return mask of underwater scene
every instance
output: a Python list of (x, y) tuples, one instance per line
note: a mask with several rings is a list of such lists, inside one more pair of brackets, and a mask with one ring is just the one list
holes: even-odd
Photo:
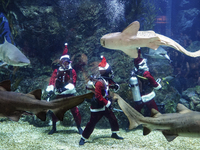
[(90, 150), (98, 149), (103, 150), (118, 150), (122, 149), (129, 150), (193, 150), (200, 149), (200, 21), (200, 1), (195, 0), (62, 0), (0, 0), (0, 142), (0, 150), (77, 150), (81, 149)]

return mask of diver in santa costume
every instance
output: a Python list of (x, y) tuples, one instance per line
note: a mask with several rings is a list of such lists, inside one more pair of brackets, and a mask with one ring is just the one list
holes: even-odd
[(139, 48), (138, 53), (138, 58), (134, 59), (134, 62), (135, 68), (132, 72), (132, 76), (130, 79), (130, 85), (132, 89), (132, 91), (134, 102), (134, 108), (139, 112), (141, 112), (141, 110), (144, 106), (145, 104), (150, 110), (153, 108), (157, 110), (158, 110), (158, 108), (154, 100), (155, 95), (154, 89), (157, 90), (161, 89), (162, 87), (159, 82), (160, 82), (160, 79), (156, 79), (158, 80), (156, 81), (149, 71), (149, 69), (147, 65), (146, 59), (141, 58), (141, 52)]
[(93, 99), (91, 101), (91, 105), (90, 109), (91, 113), (90, 121), (87, 124), (82, 134), (82, 136), (79, 142), (79, 145), (84, 145), (86, 139), (88, 139), (92, 133), (95, 127), (95, 126), (102, 117), (104, 116), (108, 119), (111, 126), (111, 129), (112, 133), (111, 137), (117, 139), (124, 139), (116, 134), (119, 130), (119, 126), (116, 118), (111, 108), (112, 104), (112, 99), (109, 93), (109, 88), (113, 87), (112, 88), (116, 91), (119, 89), (119, 85), (114, 82), (112, 78), (112, 70), (108, 63), (106, 61), (105, 57), (102, 57), (102, 61), (98, 65), (101, 76), (100, 78), (96, 80), (94, 84), (93, 83), (92, 81), (88, 81), (89, 85), (87, 85), (87, 89), (89, 89), (95, 93), (95, 95)]
[[(76, 88), (75, 88), (77, 77), (76, 71), (72, 68), (70, 58), (68, 54), (66, 53), (68, 52), (67, 43), (65, 43), (65, 47), (62, 55), (60, 58), (60, 64), (58, 68), (54, 69), (54, 70), (50, 79), (49, 85), (47, 87), (46, 91), (50, 93), (54, 92), (56, 95), (56, 99), (59, 98), (67, 97), (72, 96), (76, 93)], [(73, 116), (77, 126), (79, 134), (82, 134), (82, 130), (83, 131), (80, 125), (81, 123), (81, 116), (77, 106), (71, 109), (71, 112)], [(52, 119), (53, 125), (52, 130), (47, 134), (52, 134), (56, 132), (56, 123), (58, 120), (56, 116), (52, 113)]]

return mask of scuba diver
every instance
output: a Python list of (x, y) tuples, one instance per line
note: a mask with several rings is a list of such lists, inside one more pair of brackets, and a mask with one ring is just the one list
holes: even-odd
[[(76, 71), (72, 68), (70, 58), (68, 54), (67, 56), (68, 49), (67, 47), (67, 43), (65, 43), (65, 48), (61, 57), (60, 58), (59, 67), (55, 69), (54, 70), (50, 79), (49, 85), (48, 85), (46, 90), (49, 94), (47, 95), (50, 95), (55, 92), (56, 98), (60, 98), (72, 96), (76, 93), (75, 85), (76, 85), (77, 76)], [(81, 116), (77, 106), (73, 108), (72, 107), (71, 112), (73, 116), (77, 126), (79, 135), (80, 134), (82, 134), (82, 130), (83, 131), (80, 125), (81, 123)], [(53, 125), (52, 130), (47, 134), (52, 134), (56, 132), (56, 123), (58, 120), (56, 116), (53, 113), (51, 114), (52, 118)]]
[(2, 21), (0, 23), (0, 29), (1, 27), (3, 31), (0, 33), (0, 38), (1, 36), (4, 40), (4, 37), (9, 43), (13, 43), (13, 45), (17, 45), (14, 43), (14, 39), (11, 33), (11, 32), (8, 19), (7, 19), (3, 13), (0, 13), (0, 21), (2, 18)]
[(162, 87), (160, 84), (161, 79), (160, 78), (156, 80), (154, 78), (149, 71), (149, 69), (147, 65), (146, 59), (141, 58), (141, 51), (139, 48), (138, 53), (138, 58), (134, 59), (135, 70), (134, 68), (132, 72), (131, 71), (130, 85), (132, 89), (132, 91), (134, 102), (134, 107), (137, 111), (141, 113), (141, 109), (146, 105), (149, 109), (150, 110), (153, 108), (157, 110), (158, 110), (158, 108), (154, 100), (155, 95), (154, 89), (157, 90), (161, 89)]
[(99, 79), (95, 79), (95, 84), (93, 79), (93, 81), (88, 81), (88, 84), (86, 88), (94, 92), (96, 94), (95, 95), (91, 101), (91, 105), (90, 109), (91, 113), (90, 121), (87, 124), (82, 134), (82, 136), (79, 142), (79, 145), (83, 145), (85, 144), (85, 140), (89, 138), (93, 131), (95, 127), (95, 126), (102, 117), (104, 116), (108, 119), (111, 126), (112, 133), (111, 137), (117, 139), (124, 139), (116, 134), (119, 130), (119, 126), (116, 118), (112, 110), (112, 105), (113, 101), (114, 101), (110, 95), (109, 88), (113, 88), (116, 91), (120, 89), (119, 85), (114, 82), (112, 78), (113, 78), (113, 72), (111, 68), (107, 62), (106, 61), (105, 57), (102, 56), (102, 60), (99, 64), (98, 66), (101, 77)]

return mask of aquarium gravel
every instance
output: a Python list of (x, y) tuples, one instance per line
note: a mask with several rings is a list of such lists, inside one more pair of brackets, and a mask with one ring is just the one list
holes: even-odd
[(111, 150), (109, 149), (118, 150), (153, 150), (195, 150), (200, 149), (200, 139), (196, 138), (181, 137), (177, 137), (173, 142), (167, 142), (167, 141), (160, 131), (152, 131), (149, 135), (145, 136), (142, 135), (142, 130), (141, 128), (133, 130), (127, 132), (121, 128), (118, 134), (124, 138), (124, 140), (118, 140), (110, 138), (111, 134), (110, 129), (102, 129), (96, 128), (92, 134), (87, 142), (83, 146), (79, 146), (79, 141), (81, 137), (77, 132), (77, 127), (66, 127), (59, 124), (57, 126), (57, 132), (52, 135), (48, 135), (48, 133), (51, 129), (51, 126), (45, 127), (36, 127), (26, 122), (21, 121), (17, 122), (8, 121), (0, 122), (0, 139), (1, 143), (0, 146), (0, 150), (77, 150), (81, 149), (94, 150), (98, 149), (99, 150)]

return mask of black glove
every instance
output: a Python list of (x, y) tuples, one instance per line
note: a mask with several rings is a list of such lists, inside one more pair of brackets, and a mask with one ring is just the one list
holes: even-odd
[(58, 94), (59, 93), (63, 93), (62, 92), (68, 89), (65, 88), (61, 88), (57, 89)]
[(137, 72), (138, 72), (136, 68), (134, 68), (131, 72), (131, 76), (137, 76)]
[(53, 91), (50, 91), (47, 95), (48, 98), (52, 96), (54, 93)]
[(141, 100), (139, 101), (134, 101), (134, 104), (136, 105), (140, 105), (144, 102)]
[(110, 110), (112, 110), (113, 109), (112, 102), (108, 108)]
[(114, 87), (114, 91), (117, 92), (120, 88), (121, 87), (117, 84), (115, 84)]

